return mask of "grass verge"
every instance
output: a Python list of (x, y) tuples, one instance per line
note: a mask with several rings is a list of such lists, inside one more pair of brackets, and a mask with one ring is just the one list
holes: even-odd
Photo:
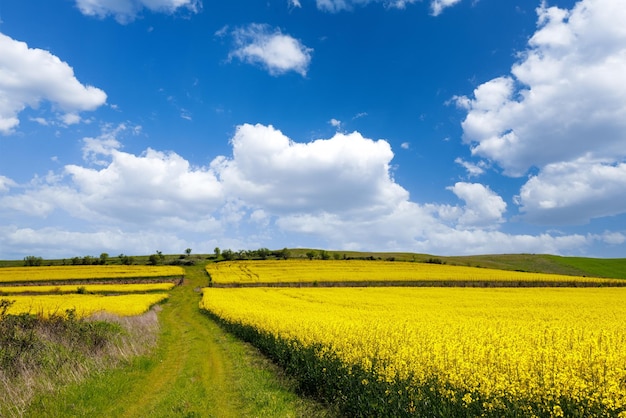
[(21, 417), (29, 407), (33, 398), (42, 393), (53, 393), (58, 387), (81, 381), (90, 376), (144, 352), (156, 341), (158, 325), (156, 313), (152, 311), (141, 316), (129, 318), (119, 318), (108, 315), (86, 320), (77, 318), (74, 312), (70, 310), (63, 314), (57, 314), (47, 318), (28, 314), (8, 315), (6, 312), (10, 302), (4, 298), (0, 303), (0, 417)]

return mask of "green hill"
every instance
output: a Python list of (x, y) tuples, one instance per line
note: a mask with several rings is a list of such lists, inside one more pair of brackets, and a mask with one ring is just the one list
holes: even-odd
[[(452, 265), (457, 265), (508, 270), (586, 276), (626, 279), (626, 258), (609, 258), (567, 257), (543, 254), (503, 254), (460, 256), (441, 256), (425, 254), (404, 252), (372, 252), (340, 251), (302, 248), (287, 249), (291, 258), (308, 257), (307, 253), (315, 252), (317, 258), (322, 254), (330, 258), (346, 258), (441, 263)], [(185, 259), (198, 264), (204, 263), (215, 259), (213, 254), (195, 254)], [(0, 266), (14, 266), (23, 265), (23, 260), (12, 260), (8, 261), (0, 261)], [(180, 255), (166, 255), (163, 263), (168, 264), (180, 259)], [(134, 264), (147, 264), (148, 256), (134, 256)], [(56, 264), (62, 264), (62, 260), (45, 260), (43, 265)], [(117, 257), (111, 257), (108, 262), (112, 264), (120, 263)]]

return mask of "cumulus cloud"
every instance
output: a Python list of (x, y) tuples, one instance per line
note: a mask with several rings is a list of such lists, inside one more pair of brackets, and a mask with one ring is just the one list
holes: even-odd
[(111, 149), (111, 164), (101, 169), (84, 167), (76, 165), (66, 165), (65, 171), (71, 178), (78, 199), (75, 211), (83, 209), (76, 215), (101, 216), (133, 222), (147, 222), (152, 219), (183, 218), (188, 215), (199, 216), (201, 212), (211, 213), (221, 201), (222, 189), (213, 173), (205, 169), (191, 167), (187, 161), (175, 153), (156, 151), (149, 148), (139, 156)]
[(321, 139), (308, 143), (296, 143), (272, 126), (244, 124), (238, 127), (232, 140), (233, 158), (216, 159), (211, 166), (218, 173), (225, 188), (231, 193), (249, 203), (271, 209), (275, 213), (333, 211), (371, 211), (394, 204), (408, 198), (408, 193), (390, 178), (389, 163), (394, 156), (387, 141), (366, 139), (357, 132), (347, 135), (338, 133), (330, 139)]
[(19, 125), (18, 115), (27, 107), (35, 108), (43, 101), (51, 102), (65, 124), (77, 123), (80, 119), (77, 112), (94, 110), (105, 103), (107, 96), (103, 91), (95, 87), (81, 84), (75, 76), (72, 67), (47, 51), (35, 48), (29, 48), (27, 44), (13, 39), (0, 33), (0, 133), (9, 134)]
[(614, 164), (582, 158), (571, 162), (554, 163), (547, 166), (537, 175), (532, 177), (522, 188), (517, 200), (526, 219), (534, 222), (556, 224), (580, 224), (588, 222), (593, 218), (615, 215), (626, 212), (626, 163)]
[(571, 11), (543, 5), (537, 9), (539, 28), (529, 41), (529, 48), (520, 54), (520, 60), (512, 67), (511, 75), (499, 77), (480, 85), (474, 92), (473, 98), (458, 98), (457, 103), (469, 111), (463, 125), (465, 143), (471, 144), (473, 153), (496, 161), (509, 175), (521, 176), (532, 166), (541, 167), (562, 161), (571, 161), (586, 155), (596, 158), (623, 158), (626, 154), (626, 84), (619, 82), (626, 73), (626, 34), (623, 23), (626, 18), (626, 10), (620, 0), (582, 0)]
[(522, 176), (534, 167), (536, 172), (521, 189), (517, 201), (526, 220), (541, 223), (584, 223), (593, 218), (626, 213), (626, 204), (622, 196), (626, 196), (624, 161), (626, 157), (626, 84), (620, 82), (626, 72), (626, 31), (623, 24), (626, 19), (626, 10), (620, 0), (581, 0), (570, 10), (548, 6), (544, 2), (537, 10), (538, 28), (529, 41), (527, 49), (519, 54), (519, 60), (512, 66), (511, 74), (489, 80), (476, 88), (472, 97), (456, 97), (456, 103), (468, 113), (462, 124), (464, 141), (471, 146), (472, 154), (491, 160), (504, 169), (504, 175)]
[(201, 6), (200, 0), (102, 0), (76, 0), (76, 4), (78, 8), (84, 15), (104, 18), (110, 15), (115, 17), (118, 22), (123, 24), (133, 21), (136, 17), (143, 9), (147, 9), (153, 12), (169, 13), (173, 13), (180, 9), (185, 9), (196, 14)]
[(11, 210), (42, 218), (51, 215), (58, 209), (76, 218), (92, 222), (112, 222), (122, 224), (151, 225), (190, 228), (188, 219), (194, 219), (193, 228), (210, 227), (212, 220), (210, 215), (222, 202), (222, 188), (214, 174), (208, 168), (194, 167), (176, 153), (156, 151), (149, 148), (140, 155), (135, 155), (118, 150), (120, 144), (109, 132), (98, 138), (84, 138), (83, 156), (90, 165), (84, 166), (74, 164), (66, 165), (62, 173), (49, 175), (44, 179), (35, 178), (22, 193), (6, 195), (0, 199), (0, 209)]
[(491, 228), (496, 226), (504, 221), (503, 214), (505, 213), (507, 206), (503, 199), (488, 187), (478, 183), (457, 182), (454, 186), (448, 187), (457, 197), (465, 201), (465, 205), (458, 219), (458, 225), (461, 229), (472, 228)]
[[(274, 29), (265, 24), (251, 24), (246, 27), (234, 29), (231, 33), (234, 43), (234, 48), (229, 54), (229, 59), (237, 58), (246, 63), (261, 65), (272, 75), (281, 75), (290, 71), (293, 71), (305, 77), (310, 64), (312, 49), (307, 47), (298, 40), (288, 35), (283, 34), (280, 29)], [(225, 28), (216, 35), (224, 35)]]
[(527, 234), (514, 235), (491, 229), (470, 229), (456, 228), (438, 217), (441, 207), (434, 205), (422, 205), (405, 200), (386, 214), (366, 220), (327, 213), (293, 215), (282, 217), (277, 222), (282, 229), (323, 238), (325, 242), (331, 242), (334, 248), (356, 250), (384, 249), (388, 251), (410, 251), (433, 254), (450, 255), (504, 253), (545, 253), (558, 254), (577, 251), (592, 244), (598, 238), (574, 234), (557, 236), (548, 234), (531, 235)]
[[(68, 164), (59, 171), (21, 186), (0, 175), (0, 216), (13, 222), (0, 226), (0, 241), (29, 254), (67, 256), (76, 254), (125, 251), (148, 253), (158, 249), (175, 252), (190, 247), (211, 252), (215, 246), (243, 248), (318, 244), (326, 248), (364, 250), (396, 250), (446, 254), (513, 252), (539, 252), (560, 253), (579, 250), (597, 242), (620, 242), (622, 232), (609, 232), (595, 236), (567, 235), (516, 235), (498, 231), (508, 210), (505, 201), (485, 184), (459, 182), (447, 188), (461, 201), (457, 206), (413, 202), (404, 188), (395, 182), (391, 162), (394, 155), (388, 141), (369, 139), (356, 132), (299, 144), (272, 126), (246, 124), (238, 126), (231, 140), (232, 156), (217, 156), (207, 167), (195, 167), (177, 153), (148, 149), (137, 155), (125, 152), (119, 138), (134, 129), (125, 126), (107, 127), (99, 137), (83, 139), (84, 164)], [(27, 221), (27, 226), (20, 224), (20, 219), (42, 219), (40, 228), (35, 227), (36, 221)]]

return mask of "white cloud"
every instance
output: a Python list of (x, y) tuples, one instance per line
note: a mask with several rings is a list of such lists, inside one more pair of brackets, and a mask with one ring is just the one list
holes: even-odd
[(317, 245), (334, 249), (409, 251), (437, 254), (461, 254), (519, 252), (563, 253), (583, 251), (595, 242), (620, 243), (622, 232), (609, 231), (599, 235), (515, 235), (498, 231), (508, 208), (504, 200), (486, 185), (460, 182), (448, 188), (462, 201), (457, 206), (411, 202), (407, 191), (393, 180), (391, 164), (394, 155), (388, 142), (365, 138), (360, 133), (340, 134), (306, 143), (297, 143), (272, 126), (244, 124), (238, 127), (231, 141), (232, 157), (219, 156), (207, 167), (194, 167), (178, 154), (149, 149), (138, 155), (123, 152), (119, 137), (134, 130), (128, 126), (106, 127), (101, 136), (82, 140), (85, 165), (67, 165), (61, 170), (21, 186), (0, 175), (0, 216), (9, 221), (0, 227), (0, 242), (7, 245), (0, 252), (19, 255), (68, 256), (103, 252), (150, 253), (158, 249), (168, 252), (182, 251), (186, 247), (211, 253), (214, 247), (249, 248)]
[(538, 9), (538, 29), (530, 38), (527, 50), (519, 55), (519, 61), (512, 66), (511, 74), (490, 80), (476, 88), (472, 97), (455, 97), (457, 104), (468, 112), (463, 124), (464, 141), (471, 146), (473, 154), (493, 161), (503, 168), (506, 175), (521, 176), (534, 167), (538, 170), (521, 189), (517, 201), (526, 220), (539, 223), (584, 223), (593, 218), (626, 213), (626, 187), (624, 163), (626, 156), (626, 84), (622, 82), (626, 69), (626, 11), (621, 0), (581, 0), (570, 11), (542, 4)]
[(521, 176), (532, 166), (541, 168), (552, 163), (574, 160), (588, 154), (594, 158), (620, 159), (626, 156), (626, 84), (621, 82), (626, 71), (626, 31), (623, 24), (626, 19), (626, 11), (621, 0), (582, 0), (571, 11), (543, 5), (537, 9), (539, 30), (529, 40), (529, 48), (520, 55), (520, 60), (512, 67), (511, 75), (493, 79), (479, 86), (474, 92), (474, 98), (458, 98), (457, 103), (467, 109), (468, 113), (463, 125), (465, 141), (472, 146), (473, 153), (496, 161), (510, 175)]
[(605, 231), (605, 233), (600, 236), (601, 240), (608, 244), (615, 245), (620, 245), (626, 242), (626, 237), (623, 233), (617, 232)]
[(431, 11), (433, 16), (437, 16), (442, 13), (442, 11), (446, 8), (450, 7), (460, 2), (462, 0), (432, 0), (431, 3)]
[(410, 143), (408, 142), (404, 142), (401, 144), (401, 148), (406, 150), (410, 149)]
[(77, 124), (81, 122), (81, 118), (78, 114), (74, 113), (68, 113), (66, 114), (61, 116), (61, 118), (62, 122), (66, 125), (72, 125)]
[(6, 195), (0, 198), (0, 209), (22, 213), (30, 216), (48, 217), (58, 209), (76, 219), (97, 223), (149, 225), (162, 229), (174, 227), (181, 228), (212, 227), (212, 212), (222, 205), (223, 199), (222, 187), (213, 173), (207, 168), (192, 167), (189, 163), (177, 154), (148, 149), (139, 156), (120, 151), (120, 144), (114, 136), (125, 129), (119, 127), (111, 132), (104, 133), (100, 138), (84, 138), (83, 156), (88, 163), (95, 164), (96, 168), (72, 164), (65, 166), (62, 173), (49, 175), (44, 179), (35, 178), (22, 193)]
[(440, 208), (433, 205), (421, 205), (405, 200), (386, 214), (365, 220), (330, 213), (293, 215), (281, 217), (277, 223), (284, 230), (323, 238), (333, 249), (362, 250), (412, 251), (422, 253), (450, 255), (506, 253), (545, 253), (558, 254), (578, 251), (594, 243), (594, 238), (580, 235), (570, 235), (556, 236), (548, 234), (532, 235), (517, 235), (505, 233), (491, 229), (459, 229), (448, 225), (437, 217), (437, 213)]
[(478, 183), (457, 182), (454, 186), (448, 187), (457, 197), (465, 201), (465, 205), (458, 219), (458, 227), (462, 229), (471, 228), (492, 228), (505, 221), (503, 216), (506, 211), (507, 206), (503, 199), (488, 187)]
[(119, 134), (127, 129), (126, 125), (121, 124), (114, 128), (105, 127), (103, 132), (99, 137), (95, 138), (87, 137), (83, 139), (83, 159), (92, 164), (104, 166), (109, 164), (109, 159), (112, 154), (113, 150), (119, 149), (123, 146), (116, 138)]
[(518, 201), (520, 208), (526, 219), (534, 222), (556, 224), (580, 224), (588, 222), (593, 218), (615, 215), (626, 212), (626, 163), (612, 164), (606, 162), (582, 158), (571, 162), (554, 163), (547, 166), (537, 175), (530, 178), (527, 183), (522, 186)]
[(312, 49), (305, 46), (298, 40), (288, 35), (283, 34), (279, 29), (272, 29), (269, 25), (261, 24), (251, 24), (246, 27), (236, 29), (231, 32), (235, 45), (235, 49), (229, 53), (229, 59), (237, 58), (244, 62), (261, 65), (272, 75), (279, 75), (293, 71), (305, 77), (311, 61), (311, 55)]
[(159, 248), (167, 253), (181, 252), (192, 244), (172, 233), (142, 231), (130, 232), (114, 228), (105, 228), (95, 232), (73, 231), (52, 227), (48, 227), (37, 229), (0, 226), (0, 235), (8, 247), (28, 249), (25, 253), (15, 252), (16, 255), (34, 255), (45, 254), (46, 258), (58, 258), (87, 255), (97, 256), (103, 252), (108, 252), (112, 258), (121, 253), (132, 254), (152, 254)]
[(11, 179), (7, 177), (0, 175), (0, 192), (5, 192), (9, 190), (11, 188), (16, 186), (17, 184)]
[(233, 159), (217, 159), (212, 165), (228, 192), (251, 204), (271, 209), (273, 213), (330, 211), (374, 211), (407, 199), (408, 193), (391, 179), (389, 172), (389, 163), (394, 156), (387, 141), (366, 139), (356, 132), (348, 135), (338, 133), (330, 139), (321, 139), (308, 143), (296, 143), (271, 126), (245, 124), (238, 127), (232, 142), (233, 148)]
[(334, 118), (332, 118), (329, 122), (330, 125), (336, 128), (340, 128), (342, 123), (341, 122), (341, 121)]
[(301, 8), (301, 4), (299, 0), (288, 0), (288, 4), (292, 7), (294, 7)]
[(180, 9), (185, 9), (193, 13), (197, 13), (201, 6), (200, 0), (76, 0), (76, 4), (79, 9), (84, 15), (104, 18), (110, 15), (114, 16), (119, 23), (127, 23), (134, 20), (139, 12), (145, 8), (153, 12), (172, 13)]
[(177, 154), (157, 151), (150, 149), (138, 156), (116, 150), (110, 149), (111, 161), (109, 165), (101, 169), (88, 168), (76, 165), (66, 165), (65, 171), (71, 178), (77, 200), (74, 202), (75, 208), (67, 210), (84, 219), (93, 216), (142, 223), (147, 223), (177, 218), (183, 219), (187, 216), (200, 217), (215, 210), (222, 200), (222, 189), (215, 176), (210, 170), (191, 167), (189, 163)]
[[(387, 8), (400, 9), (404, 9), (407, 5), (415, 3), (421, 0), (316, 0), (317, 8), (324, 11), (334, 13), (342, 11), (350, 11), (356, 6), (364, 6), (370, 3), (382, 3)], [(440, 14), (444, 9), (452, 6), (462, 0), (431, 0), (431, 10), (433, 15), (436, 16)]]
[(80, 118), (76, 112), (94, 110), (106, 102), (106, 94), (98, 88), (81, 84), (76, 78), (73, 70), (69, 65), (47, 51), (29, 47), (26, 43), (18, 41), (0, 33), (0, 133), (9, 134), (19, 125), (18, 114), (27, 107), (36, 108), (43, 100), (53, 103), (55, 109), (65, 123), (76, 123)]
[(466, 169), (469, 177), (472, 177), (481, 175), (485, 172), (485, 168), (487, 168), (487, 164), (482, 160), (475, 164), (464, 160), (458, 156), (454, 162), (460, 165)]
[(43, 126), (47, 126), (50, 125), (50, 122), (44, 118), (40, 117), (36, 117), (34, 118), (30, 118), (30, 120), (39, 124)]

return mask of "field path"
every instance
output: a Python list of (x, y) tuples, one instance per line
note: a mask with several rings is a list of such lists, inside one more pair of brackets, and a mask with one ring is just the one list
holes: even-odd
[(186, 268), (185, 282), (170, 292), (170, 298), (159, 314), (161, 334), (155, 354), (137, 359), (132, 365), (110, 371), (68, 388), (60, 393), (37, 398), (25, 416), (43, 417), (168, 417), (330, 417), (334, 414), (312, 401), (298, 397), (291, 388), (292, 384), (282, 376), (279, 370), (253, 348), (226, 333), (214, 322), (199, 310), (200, 288), (207, 285), (208, 277), (202, 265)]
[(207, 284), (205, 271), (196, 268), (187, 270), (187, 276), (184, 284), (176, 292), (172, 292), (170, 300), (160, 316), (161, 325), (164, 330), (159, 363), (151, 370), (142, 383), (138, 385), (123, 399), (118, 399), (118, 403), (124, 406), (122, 413), (118, 416), (132, 418), (142, 416), (198, 416), (212, 411), (222, 417), (238, 417), (238, 407), (239, 399), (225, 371), (233, 368), (229, 358), (217, 339), (220, 335), (214, 323), (198, 311), (199, 288)]

